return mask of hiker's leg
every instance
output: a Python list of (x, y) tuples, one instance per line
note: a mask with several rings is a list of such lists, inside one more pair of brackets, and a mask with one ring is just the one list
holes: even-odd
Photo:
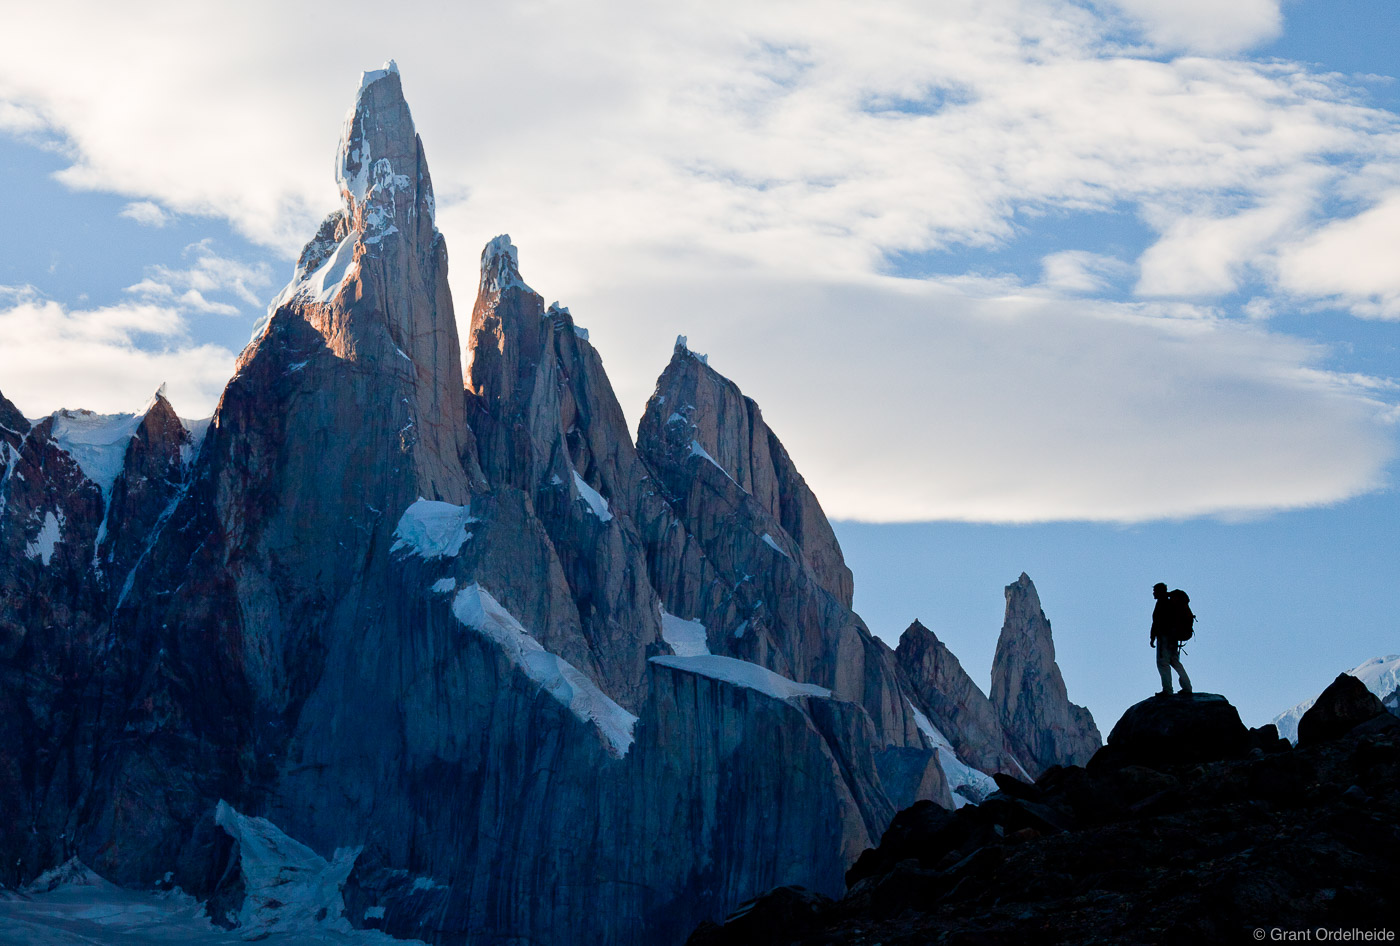
[(1168, 650), (1168, 644), (1164, 641), (1159, 640), (1157, 644), (1156, 663), (1161, 677), (1163, 693), (1170, 694), (1173, 689)]
[(1180, 679), (1180, 688), (1183, 693), (1187, 693), (1192, 691), (1192, 685), (1188, 676), (1180, 660), (1179, 652), (1173, 654), (1171, 665), (1176, 671)]

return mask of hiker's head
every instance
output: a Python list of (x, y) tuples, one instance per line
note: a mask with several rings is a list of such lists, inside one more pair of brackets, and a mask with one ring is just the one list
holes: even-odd
[(1167, 585), (1159, 582), (1153, 586), (1152, 592), (1154, 598), (1160, 599), (1166, 596), (1168, 591)]

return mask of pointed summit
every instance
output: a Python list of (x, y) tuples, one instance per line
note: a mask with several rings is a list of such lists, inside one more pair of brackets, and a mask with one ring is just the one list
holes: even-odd
[(1020, 761), (1035, 778), (1054, 764), (1084, 764), (1102, 744), (1101, 736), (1087, 708), (1069, 702), (1064, 681), (1056, 661), (1050, 623), (1044, 614), (1035, 586), (1024, 571), (1017, 581), (1005, 588), (1006, 610), (992, 669), (992, 686), (989, 697)]
[(670, 363), (663, 372), (639, 425), (638, 448), (653, 465), (702, 470), (712, 464), (777, 522), (800, 550), (801, 557), (811, 568), (817, 581), (846, 608), (852, 607), (853, 581), (834, 533), (817, 500), (777, 436), (767, 424), (757, 403), (743, 394), (737, 385), (710, 366), (706, 356), (690, 350), (686, 336), (677, 336)]
[(345, 204), (344, 210), (353, 228), (363, 234), (365, 243), (373, 243), (396, 232), (413, 233), (420, 215), (432, 226), (435, 212), (435, 203), (422, 147), (403, 91), (398, 67), (391, 59), (382, 69), (364, 73), (354, 106), (347, 115), (337, 153), (336, 175)]
[(507, 289), (514, 288), (530, 292), (534, 292), (523, 280), (520, 275), (517, 247), (511, 242), (510, 234), (502, 234), (489, 241), (484, 248), (481, 258), (480, 294), (500, 293)]
[(15, 435), (22, 435), (29, 430), (30, 425), (13, 403), (0, 394), (0, 432), (8, 432)]
[[(477, 478), (475, 451), (465, 417), (460, 347), (449, 283), (446, 244), (433, 222), (434, 200), (425, 153), (404, 96), (398, 67), (390, 60), (382, 69), (364, 73), (338, 143), (335, 171), (343, 206), (328, 216), (300, 255), (292, 280), (269, 307), (269, 319), (239, 359), (240, 376), (259, 358), (271, 359), (263, 368), (269, 379), (327, 387), (320, 367), (337, 370), (337, 361), (356, 365), (356, 379), (346, 377), (348, 404), (374, 404), (381, 413), (383, 443), (397, 444), (394, 454), (412, 454), (416, 483), (409, 494), (465, 501), (467, 480)], [(373, 427), (362, 409), (358, 415), (367, 437)], [(387, 458), (385, 471), (409, 469)]]

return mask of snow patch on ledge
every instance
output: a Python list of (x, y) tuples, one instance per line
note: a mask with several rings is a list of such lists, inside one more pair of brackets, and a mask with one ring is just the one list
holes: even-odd
[(619, 758), (626, 754), (633, 742), (633, 730), (638, 718), (616, 703), (582, 672), (567, 661), (546, 650), (502, 604), (476, 582), (458, 592), (452, 606), (453, 615), (465, 626), (477, 630), (498, 645), (511, 661), (546, 692), (583, 722), (592, 723), (606, 742), (612, 755)]
[(662, 607), (661, 614), (661, 630), (663, 639), (678, 657), (693, 657), (710, 655), (708, 644), (708, 634), (706, 626), (698, 620), (687, 620), (671, 614)]
[(237, 842), (246, 894), (238, 919), (244, 940), (285, 933), (312, 933), (322, 931), (353, 932), (353, 928), (345, 917), (341, 891), (362, 848), (338, 848), (329, 862), (303, 844), (290, 838), (267, 819), (242, 815), (221, 799), (215, 811), (215, 823)]
[(405, 510), (398, 522), (393, 536), (395, 540), (390, 549), (391, 554), (405, 549), (425, 559), (457, 557), (463, 544), (473, 536), (466, 527), (477, 520), (472, 517), (468, 506), (460, 506), (440, 501), (427, 500), (420, 497)]
[[(691, 442), (689, 452), (691, 456), (697, 456), (702, 458), (710, 463), (718, 469), (728, 478), (737, 485), (737, 480), (720, 464), (713, 457), (698, 441), (693, 439)], [(672, 414), (673, 419), (678, 415)]]
[(762, 541), (785, 558), (792, 558), (782, 547), (777, 544), (772, 535), (768, 533), (764, 533), (762, 537)]
[(828, 689), (812, 684), (799, 683), (752, 662), (712, 654), (697, 656), (659, 656), (650, 658), (651, 663), (703, 676), (733, 685), (755, 690), (776, 699), (789, 700), (812, 697), (831, 698), (832, 692)]
[(593, 515), (603, 522), (607, 522), (613, 519), (609, 504), (605, 498), (582, 478), (576, 469), (573, 473), (574, 482), (582, 500), (587, 504)]
[(44, 517), (42, 527), (34, 539), (26, 545), (25, 553), (28, 558), (33, 559), (38, 558), (45, 567), (49, 565), (57, 544), (60, 540), (62, 528), (66, 520), (61, 511), (57, 515), (52, 511), (47, 511)]

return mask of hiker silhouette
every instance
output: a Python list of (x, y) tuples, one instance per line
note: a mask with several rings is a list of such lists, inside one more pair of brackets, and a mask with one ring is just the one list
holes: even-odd
[(1169, 697), (1173, 692), (1171, 670), (1175, 669), (1180, 679), (1180, 688), (1183, 695), (1191, 695), (1192, 685), (1180, 659), (1180, 643), (1191, 637), (1194, 618), (1189, 607), (1189, 598), (1180, 590), (1169, 592), (1165, 584), (1159, 582), (1151, 589), (1156, 603), (1153, 612), (1149, 643), (1157, 649), (1156, 664), (1162, 680), (1162, 690), (1156, 695)]

